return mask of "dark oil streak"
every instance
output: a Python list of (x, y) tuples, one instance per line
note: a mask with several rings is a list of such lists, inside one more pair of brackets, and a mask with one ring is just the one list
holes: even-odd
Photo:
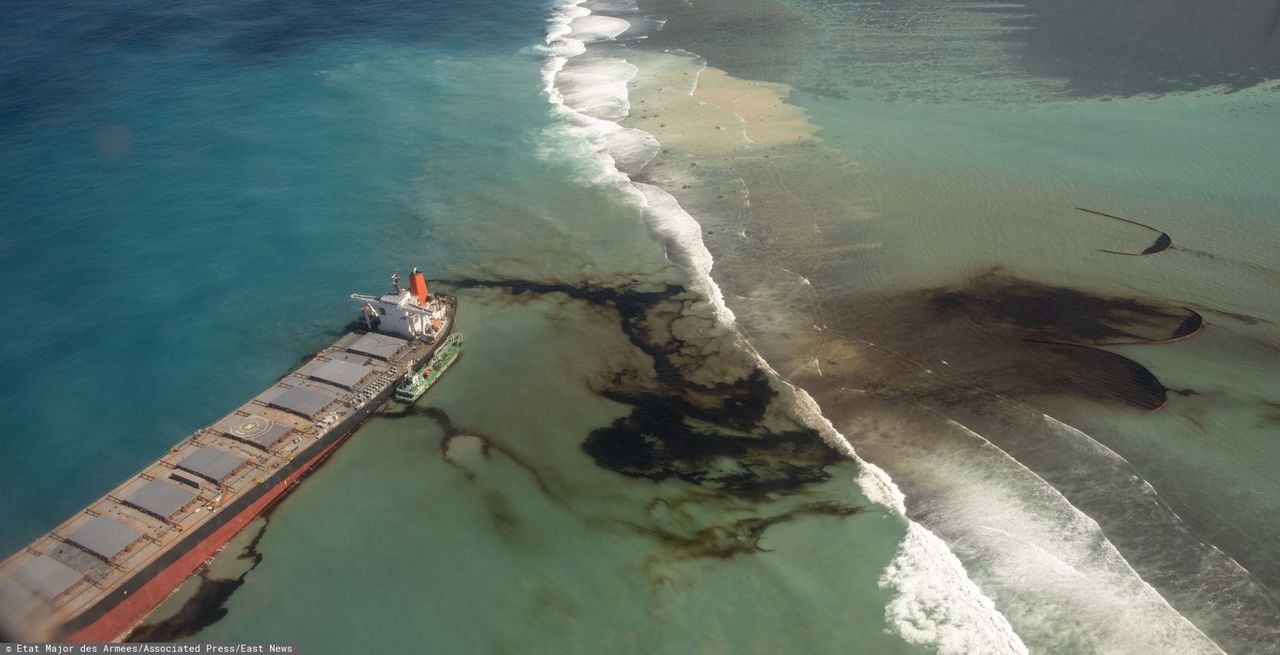
[[(1040, 344), (1052, 347), (1061, 347), (1082, 349), (1088, 351), (1101, 360), (1111, 359), (1123, 366), (1128, 377), (1127, 381), (1140, 391), (1144, 392), (1149, 397), (1139, 398), (1130, 393), (1122, 395), (1126, 400), (1152, 412), (1158, 411), (1164, 408), (1168, 401), (1167, 390), (1155, 375), (1144, 366), (1123, 356), (1088, 345), (1030, 339), (1026, 339), (1027, 342)], [(1099, 379), (1097, 386), (1101, 387), (1108, 381)]]
[[(440, 445), (440, 453), (444, 452), (450, 440), (462, 436), (471, 436), (481, 441), (481, 454), (487, 459), (495, 451), (505, 456), (516, 465), (528, 472), (539, 490), (551, 501), (572, 513), (576, 514), (571, 504), (565, 499), (553, 491), (540, 472), (531, 464), (509, 449), (503, 447), (494, 440), (476, 431), (459, 429), (445, 410), (437, 407), (419, 407), (415, 405), (405, 405), (398, 412), (380, 414), (379, 418), (390, 420), (397, 420), (409, 417), (418, 417), (430, 419), (438, 424), (444, 433), (444, 437)], [(474, 482), (474, 472), (466, 469), (445, 457), (447, 463), (462, 470), (468, 479)]]
[(440, 280), (437, 284), (457, 288), (476, 288), (505, 290), (517, 296), (525, 294), (540, 295), (559, 293), (595, 305), (613, 306), (620, 314), (622, 328), (632, 344), (655, 359), (655, 368), (659, 379), (665, 382), (679, 383), (683, 380), (669, 356), (673, 351), (650, 343), (644, 336), (640, 323), (650, 309), (660, 301), (674, 298), (686, 291), (681, 285), (668, 284), (660, 291), (637, 291), (633, 289), (604, 287), (586, 284), (543, 283), (525, 280), (493, 280), (462, 279), (458, 280)]
[(922, 290), (903, 297), (909, 301), (923, 301), (930, 310), (927, 317), (906, 316), (895, 322), (902, 325), (923, 318), (932, 322), (970, 320), (983, 331), (995, 331), (1005, 327), (1022, 331), (1026, 336), (1043, 340), (1093, 344), (1105, 341), (1146, 340), (1130, 331), (1137, 325), (1133, 317), (1139, 317), (1149, 322), (1177, 319), (1181, 325), (1187, 318), (1160, 307), (1134, 299), (1103, 296), (1080, 290), (1043, 284), (989, 272), (976, 277), (962, 287), (946, 287)]
[[(1203, 320), (1150, 302), (1049, 285), (1002, 274), (997, 267), (954, 286), (920, 289), (900, 293), (881, 305), (892, 311), (874, 316), (850, 309), (844, 315), (831, 315), (826, 332), (839, 337), (835, 343), (852, 339), (890, 357), (860, 361), (856, 369), (841, 367), (836, 359), (820, 370), (823, 381), (837, 388), (857, 389), (859, 396), (974, 407), (996, 400), (978, 401), (967, 392), (974, 390), (1023, 401), (1066, 397), (1111, 403), (1117, 402), (1146, 410), (1156, 409), (1165, 400), (1151, 376), (1130, 359), (1092, 347), (1100, 343), (1159, 340), (1190, 335)], [(933, 374), (940, 359), (946, 367)]]
[(138, 627), (125, 638), (125, 642), (168, 642), (195, 634), (221, 620), (227, 614), (226, 603), (237, 589), (244, 584), (247, 575), (259, 565), (264, 558), (257, 548), (268, 527), (270, 510), (260, 515), (267, 519), (241, 554), (237, 555), (237, 559), (253, 559), (253, 564), (234, 579), (210, 578), (207, 565), (199, 571), (200, 583), (193, 597), (186, 602), (175, 615), (159, 623)]
[[(690, 381), (682, 367), (697, 365), (677, 363), (677, 357), (701, 350), (666, 331), (662, 343), (652, 336), (652, 320), (672, 321), (687, 314), (688, 299), (679, 298), (686, 290), (676, 284), (651, 292), (582, 285), (553, 284), (519, 280), (454, 280), (441, 283), (457, 288), (497, 288), (516, 294), (560, 293), (595, 304), (612, 305), (619, 313), (621, 329), (635, 347), (652, 358), (658, 389), (634, 390), (620, 387), (621, 376), (615, 376), (615, 387), (598, 392), (604, 397), (633, 407), (629, 414), (591, 433), (581, 447), (602, 467), (627, 476), (659, 481), (674, 478), (696, 486), (708, 485), (726, 494), (760, 498), (769, 493), (785, 493), (828, 478), (826, 467), (844, 459), (810, 428), (777, 432), (762, 424), (767, 408), (776, 395), (763, 371), (757, 367), (742, 379), (703, 384)], [(727, 457), (739, 464), (737, 471), (725, 472), (719, 467)], [(693, 429), (690, 420), (709, 425), (709, 429)], [(663, 303), (680, 303), (672, 307), (659, 307)]]
[(1205, 311), (1247, 325), (1270, 324), (1273, 323), (1263, 318), (1230, 311), (1198, 306)]
[[(129, 642), (164, 642), (195, 634), (221, 620), (227, 613), (225, 606), (230, 597), (245, 581), (249, 573), (261, 563), (263, 556), (256, 548), (265, 534), (271, 516), (300, 484), (312, 475), (342, 447), (344, 440), (303, 473), (257, 516), (264, 519), (264, 523), (258, 532), (237, 559), (253, 559), (253, 565), (234, 579), (217, 579), (208, 577), (208, 561), (201, 567), (198, 574), (201, 581), (194, 596), (186, 602), (176, 615), (156, 624), (139, 626), (122, 641)], [(210, 559), (223, 556), (221, 550)]]
[(1165, 338), (1142, 340), (1097, 342), (1088, 344), (1049, 340), (1026, 339), (1026, 341), (1037, 343), (1087, 347), (1114, 346), (1125, 346), (1134, 345), (1139, 346), (1168, 344), (1183, 341), (1195, 336), (1202, 332), (1205, 326), (1202, 316), (1196, 311), (1186, 308), (1191, 314), (1172, 332), (1171, 336)]
[(1247, 273), (1260, 277), (1266, 278), (1274, 282), (1280, 282), (1280, 271), (1256, 263), (1182, 246), (1178, 246), (1171, 249), (1207, 260), (1216, 261), (1226, 265), (1242, 269)]
[[(749, 508), (751, 503), (771, 501), (785, 495), (804, 493), (810, 484), (831, 478), (826, 467), (846, 460), (809, 428), (777, 430), (765, 425), (766, 411), (777, 395), (764, 371), (755, 366), (740, 378), (700, 383), (689, 378), (711, 354), (705, 352), (713, 333), (689, 342), (675, 336), (672, 323), (693, 316), (684, 288), (673, 285), (652, 292), (513, 280), (461, 280), (444, 283), (457, 288), (501, 289), (513, 294), (561, 294), (593, 304), (612, 306), (618, 313), (619, 327), (634, 347), (651, 358), (655, 381), (643, 381), (634, 371), (618, 370), (599, 395), (631, 407), (631, 412), (607, 426), (593, 430), (580, 446), (599, 466), (622, 475), (656, 482), (671, 479), (691, 485), (676, 502), (693, 502), (700, 506)], [(764, 552), (758, 543), (770, 526), (806, 515), (853, 516), (860, 508), (834, 503), (810, 503), (770, 516), (757, 516), (700, 528), (688, 536), (623, 520), (584, 517), (555, 495), (534, 468), (510, 451), (500, 451), (532, 474), (543, 494), (592, 525), (623, 527), (658, 540), (667, 552), (646, 558), (645, 572), (656, 585), (666, 579), (655, 570), (663, 562), (702, 558), (728, 559), (741, 554)], [(484, 498), (502, 537), (515, 538), (515, 517), (497, 497)], [(443, 411), (405, 407), (399, 415), (419, 414), (436, 420), (448, 435), (458, 432)]]
[(1118, 255), (1131, 256), (1146, 256), (1159, 254), (1168, 250), (1172, 247), (1171, 239), (1167, 234), (1161, 233), (1153, 245), (1139, 253), (1135, 253), (1116, 251), (1105, 249), (1099, 249), (1099, 252)]
[(634, 531), (656, 538), (674, 550), (673, 559), (680, 560), (709, 558), (728, 559), (741, 554), (764, 553), (770, 552), (758, 544), (770, 527), (806, 516), (832, 516), (840, 518), (850, 517), (862, 512), (864, 508), (829, 502), (804, 504), (776, 515), (741, 519), (727, 525), (714, 525), (698, 530), (691, 536), (678, 535), (669, 531), (632, 524), (628, 524)]

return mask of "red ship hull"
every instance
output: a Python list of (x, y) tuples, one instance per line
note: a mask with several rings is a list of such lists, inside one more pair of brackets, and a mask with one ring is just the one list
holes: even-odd
[(283, 496), (291, 486), (320, 463), (350, 435), (348, 434), (337, 439), (239, 513), (137, 590), (126, 600), (122, 601), (96, 621), (64, 637), (61, 641), (74, 642), (108, 642), (120, 640), (175, 590), (186, 581), (250, 522)]

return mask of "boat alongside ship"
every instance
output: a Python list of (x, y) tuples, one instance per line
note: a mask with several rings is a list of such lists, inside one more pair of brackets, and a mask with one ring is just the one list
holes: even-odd
[(168, 453), (0, 564), (0, 630), (6, 638), (33, 641), (101, 642), (119, 640), (253, 519), (278, 500), (304, 475), (325, 460), (360, 424), (394, 393), (402, 373), (415, 371), (447, 344), (461, 345), (450, 337), (457, 302), (452, 296), (430, 293), (424, 275), (414, 268), (408, 289), (400, 289), (399, 277), (393, 274), (393, 292), (379, 296), (351, 295), (362, 307), (358, 326), (231, 413), (174, 445)]
[(395, 398), (400, 401), (410, 403), (417, 401), (443, 374), (452, 364), (461, 353), (462, 335), (454, 332), (438, 348), (427, 363), (419, 370), (410, 369), (401, 380), (395, 391)]

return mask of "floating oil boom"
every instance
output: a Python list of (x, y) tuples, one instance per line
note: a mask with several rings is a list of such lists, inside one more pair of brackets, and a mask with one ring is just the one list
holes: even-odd
[(1168, 234), (1153, 227), (1133, 220), (1094, 210), (1081, 207), (1075, 207), (1079, 211), (1109, 218), (1140, 227), (1157, 234), (1155, 242), (1141, 252), (1134, 253), (1104, 249), (1100, 249), (1100, 252), (1111, 254), (1129, 256), (1148, 256), (1162, 253), (1172, 248), (1172, 240)]
[(134, 626), (226, 544), (243, 527), (284, 495), (305, 474), (319, 464), (367, 417), (391, 395), (401, 374), (428, 360), (449, 335), (456, 306), (454, 297), (429, 293), (424, 275), (414, 268), (407, 291), (400, 288), (398, 275), (393, 275), (393, 292), (381, 296), (351, 295), (361, 306), (360, 329), (353, 330), (220, 420), (189, 435), (161, 457), (0, 564), (0, 634), (8, 640), (112, 642), (125, 636)]

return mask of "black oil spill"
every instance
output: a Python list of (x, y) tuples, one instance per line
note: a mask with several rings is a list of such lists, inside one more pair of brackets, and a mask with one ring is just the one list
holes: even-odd
[[(668, 484), (650, 505), (665, 504), (676, 523), (583, 516), (571, 504), (553, 496), (556, 502), (596, 528), (616, 528), (654, 539), (660, 550), (643, 560), (645, 575), (656, 588), (671, 582), (664, 564), (703, 558), (725, 559), (762, 552), (760, 541), (771, 526), (809, 516), (850, 517), (861, 510), (846, 503), (822, 501), (815, 485), (830, 478), (828, 468), (848, 460), (812, 430), (799, 424), (774, 405), (779, 395), (770, 385), (769, 376), (731, 340), (722, 340), (724, 329), (697, 313), (697, 297), (674, 285), (650, 291), (578, 285), (547, 284), (520, 280), (451, 280), (450, 286), (502, 290), (514, 294), (559, 294), (616, 310), (619, 326), (632, 345), (649, 358), (653, 372), (619, 368), (592, 387), (596, 393), (630, 408), (626, 415), (587, 434), (581, 448), (599, 467), (632, 478)], [(516, 531), (500, 498), (485, 498), (500, 533)], [(552, 495), (533, 468), (520, 463), (533, 474), (543, 492)], [(643, 515), (668, 515), (651, 505)]]
[[(492, 280), (460, 279), (456, 280), (442, 280), (437, 283), (446, 287), (460, 288), (500, 289), (515, 296), (559, 294), (594, 305), (613, 307), (621, 316), (621, 327), (633, 344), (648, 354), (664, 349), (651, 343), (644, 337), (641, 324), (651, 308), (661, 301), (675, 298), (687, 292), (680, 285), (668, 284), (655, 291), (645, 291), (623, 287), (608, 287), (586, 284), (547, 283), (525, 280)], [(655, 358), (655, 369), (660, 379), (674, 381), (683, 379), (674, 369), (669, 357), (659, 360)]]
[(806, 516), (831, 516), (841, 518), (852, 516), (862, 511), (859, 507), (828, 502), (802, 504), (788, 511), (764, 517), (743, 518), (727, 525), (716, 525), (701, 529), (688, 537), (668, 531), (636, 526), (636, 530), (654, 537), (666, 544), (674, 551), (675, 559), (695, 559), (708, 558), (727, 559), (740, 555), (768, 551), (760, 546), (760, 541), (770, 527)]
[[(305, 472), (264, 510), (258, 515), (265, 521), (237, 559), (252, 559), (252, 565), (234, 579), (209, 578), (207, 565), (197, 573), (201, 580), (196, 592), (175, 615), (158, 623), (138, 627), (124, 639), (130, 642), (162, 642), (192, 635), (222, 619), (226, 614), (225, 604), (234, 592), (244, 583), (249, 573), (256, 568), (263, 558), (257, 548), (269, 525), (271, 515), (287, 499), (290, 492), (314, 473), (323, 464), (323, 460)], [(336, 449), (325, 456), (330, 457)]]
[[(1129, 403), (1151, 411), (1162, 409), (1167, 401), (1167, 390), (1151, 371), (1134, 361), (1120, 355), (1094, 347), (1071, 344), (1046, 344), (1050, 347), (1062, 350), (1073, 350), (1069, 356), (1074, 362), (1090, 371), (1085, 379), (1077, 380), (1078, 384), (1095, 386), (1109, 397), (1122, 398)], [(1064, 371), (1064, 377), (1074, 374), (1074, 370)], [(1099, 375), (1099, 371), (1107, 371), (1107, 376)]]
[(1166, 251), (1172, 247), (1172, 241), (1170, 236), (1166, 233), (1161, 233), (1154, 244), (1146, 249), (1140, 254), (1147, 255), (1155, 254)]
[[(843, 456), (825, 444), (814, 430), (773, 431), (760, 424), (765, 408), (775, 395), (758, 369), (749, 378), (737, 381), (722, 391), (722, 404), (712, 407), (696, 406), (683, 397), (677, 388), (634, 395), (619, 391), (605, 391), (606, 396), (634, 407), (630, 413), (607, 427), (592, 431), (582, 447), (601, 466), (625, 475), (657, 481), (673, 478), (695, 485), (710, 485), (731, 494), (756, 497), (766, 493), (782, 492), (829, 478), (825, 468), (842, 460)], [(693, 428), (690, 421), (709, 428)]]
[(658, 481), (674, 479), (748, 498), (789, 491), (829, 478), (825, 468), (844, 459), (813, 430), (799, 426), (783, 430), (765, 426), (766, 411), (777, 396), (763, 371), (753, 366), (742, 378), (694, 382), (691, 373), (698, 367), (705, 345), (676, 337), (670, 325), (676, 320), (689, 317), (686, 310), (694, 298), (674, 284), (653, 292), (579, 285), (550, 284), (519, 280), (455, 280), (444, 283), (457, 288), (499, 288), (514, 294), (559, 293), (594, 304), (613, 306), (619, 315), (621, 328), (633, 345), (652, 358), (656, 385), (636, 387), (634, 377), (621, 370), (600, 394), (632, 408), (628, 415), (590, 433), (582, 448), (600, 466), (624, 475)]
[(1218, 309), (1202, 308), (1202, 310), (1218, 316), (1224, 317), (1245, 325), (1250, 325), (1269, 324), (1272, 322), (1263, 318), (1236, 312)]
[(378, 418), (385, 420), (396, 420), (414, 417), (429, 419), (437, 424), (443, 432), (446, 440), (464, 433), (454, 423), (450, 416), (442, 409), (436, 407), (401, 403), (395, 411), (384, 410), (378, 413)]
[[(1100, 347), (1131, 344), (1158, 345), (1188, 338), (1204, 329), (1203, 317), (1193, 310), (1152, 301), (1106, 295), (1017, 278), (995, 268), (954, 285), (905, 292), (888, 298), (832, 303), (825, 319), (832, 333), (875, 344), (895, 356), (867, 359), (866, 347), (854, 370), (826, 364), (822, 368), (823, 379), (842, 388), (856, 388), (878, 397), (960, 405), (975, 401), (964, 389), (980, 388), (1023, 400), (1051, 396), (1118, 403), (1149, 411), (1160, 409), (1168, 398), (1161, 381), (1141, 363)], [(814, 354), (819, 360), (833, 364), (840, 353), (835, 342)], [(925, 363), (929, 373), (904, 365), (900, 361)]]
[(1179, 340), (1184, 339), (1198, 333), (1204, 326), (1203, 317), (1197, 312), (1188, 309), (1191, 313), (1179, 325), (1172, 333), (1170, 340)]
[[(436, 423), (444, 434), (439, 446), (439, 452), (446, 463), (462, 472), (469, 482), (477, 481), (477, 472), (450, 458), (447, 454), (451, 441), (463, 437), (476, 439), (480, 444), (480, 454), (486, 461), (498, 453), (528, 473), (543, 496), (571, 513), (576, 513), (571, 503), (553, 489), (538, 469), (515, 452), (502, 446), (493, 439), (475, 430), (469, 430), (458, 427), (446, 411), (437, 407), (407, 404), (392, 412), (379, 413), (379, 419), (396, 420), (412, 417), (426, 418)], [(510, 527), (516, 523), (507, 519), (514, 514), (504, 511), (497, 496), (486, 496), (485, 501), (495, 520), (495, 525)]]
[(987, 323), (993, 328), (1007, 326), (1023, 332), (1023, 338), (1044, 341), (1086, 345), (1110, 345), (1165, 342), (1187, 337), (1202, 328), (1202, 316), (1190, 309), (1163, 306), (1130, 298), (1111, 297), (1070, 288), (1053, 286), (1003, 275), (993, 271), (973, 279), (964, 286), (926, 290), (923, 295), (937, 317), (945, 321), (954, 320), (963, 315)]
[(262, 516), (267, 519), (237, 559), (252, 560), (252, 564), (235, 579), (210, 578), (208, 568), (202, 568), (199, 574), (200, 581), (195, 595), (185, 603), (179, 611), (171, 617), (158, 623), (140, 626), (127, 636), (125, 642), (167, 642), (193, 635), (222, 619), (227, 613), (225, 603), (239, 587), (244, 584), (246, 577), (263, 559), (257, 547), (269, 524), (269, 510)]

